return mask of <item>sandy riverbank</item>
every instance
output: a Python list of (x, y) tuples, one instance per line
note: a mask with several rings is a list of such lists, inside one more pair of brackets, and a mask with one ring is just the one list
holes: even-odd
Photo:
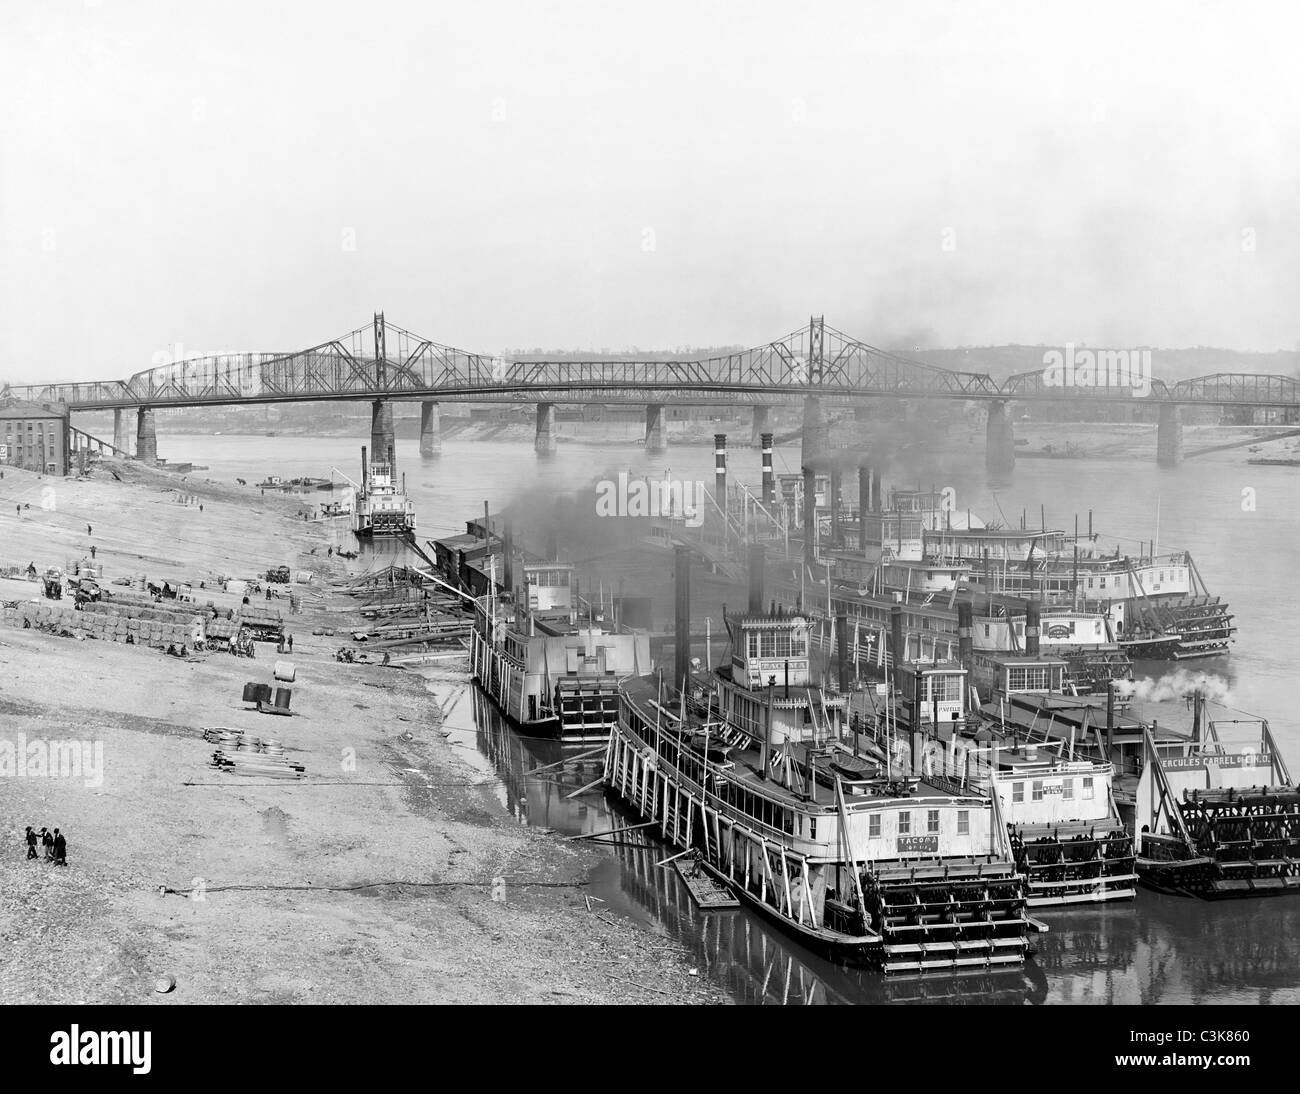
[[(295, 633), (293, 719), (272, 718), (245, 710), (240, 694), (245, 680), (269, 681), (274, 647), (262, 646), (255, 662), (213, 652), (187, 662), (139, 647), (55, 637), (29, 630), (0, 629), (0, 741), (102, 741), (103, 778), (7, 777), (0, 786), (0, 1002), (218, 1002), (722, 1002), (726, 993), (690, 973), (690, 957), (665, 935), (606, 912), (588, 912), (583, 885), (600, 853), (518, 825), (496, 800), (480, 768), (461, 759), (439, 732), (440, 711), (421, 677), (395, 669), (339, 664), (331, 656), (338, 639), (311, 636), (312, 628), (349, 618), (329, 610), (356, 603), (330, 594), (317, 578), (289, 627)], [(301, 520), (294, 500), (107, 462), (89, 481), (49, 480), (9, 470), (0, 484), (0, 565), (62, 565), (95, 543), (107, 580), (133, 573), (173, 582), (258, 573), (277, 563), (339, 577), (342, 563), (323, 559), (326, 531)], [(309, 776), (298, 784), (216, 773), (200, 730), (217, 725), (279, 738)], [(27, 824), (62, 828), (68, 836), (68, 869), (26, 861), (21, 835)], [(174, 975), (176, 991), (155, 995), (154, 980)], [(194, 506), (176, 502), (177, 489), (197, 496)], [(160, 887), (203, 895), (160, 894)]]

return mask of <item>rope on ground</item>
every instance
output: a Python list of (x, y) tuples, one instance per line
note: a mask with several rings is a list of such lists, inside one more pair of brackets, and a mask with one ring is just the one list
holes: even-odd
[(515, 887), (572, 888), (585, 887), (591, 883), (587, 880), (561, 882), (514, 878), (505, 874), (501, 879), (494, 878), (474, 880), (434, 881), (390, 880), (361, 883), (343, 886), (313, 885), (242, 885), (208, 886), (187, 889), (159, 886), (159, 895), (188, 895), (196, 892), (209, 893), (240, 891), (254, 892), (263, 891), (346, 892), (383, 887), (442, 888), (466, 887), (491, 889), (501, 880)]

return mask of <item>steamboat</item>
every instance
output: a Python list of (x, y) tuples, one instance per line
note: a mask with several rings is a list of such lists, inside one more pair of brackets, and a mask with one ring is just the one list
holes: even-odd
[[(749, 906), (812, 949), (838, 961), (875, 967), (892, 974), (1020, 966), (1028, 950), (1027, 900), (997, 799), (940, 777), (928, 778), (899, 772), (851, 747), (842, 718), (822, 717), (811, 664), (794, 654), (808, 645), (808, 623), (797, 616), (764, 614), (752, 583), (749, 612), (730, 621), (733, 643), (728, 664), (719, 672), (699, 671), (689, 659), (689, 643), (678, 640), (674, 669), (679, 687), (645, 678), (629, 680), (620, 689), (618, 715), (606, 754), (605, 781), (677, 846), (695, 851), (701, 869)], [(679, 548), (677, 634), (689, 634), (686, 548)], [(803, 704), (778, 711), (775, 692), (788, 686), (803, 697)], [(778, 643), (787, 641), (789, 654), (777, 657)]]
[(396, 483), (392, 449), (390, 446), (387, 461), (367, 460), (367, 449), (362, 447), (362, 479), (353, 510), (353, 531), (360, 538), (388, 536), (411, 538), (417, 528), (414, 504)]

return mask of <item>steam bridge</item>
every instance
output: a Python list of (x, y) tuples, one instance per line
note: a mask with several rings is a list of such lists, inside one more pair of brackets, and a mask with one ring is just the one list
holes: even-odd
[(114, 448), (129, 452), (130, 438), (124, 411), (136, 410), (137, 457), (156, 460), (155, 409), (188, 407), (363, 399), (372, 401), (372, 442), (381, 453), (392, 444), (392, 400), (421, 401), (421, 453), (430, 454), (439, 446), (438, 404), (443, 401), (534, 401), (537, 407), (536, 448), (542, 455), (554, 450), (554, 408), (557, 403), (634, 403), (646, 405), (646, 446), (655, 451), (664, 445), (663, 407), (670, 404), (746, 403), (754, 408), (754, 442), (764, 434), (770, 406), (803, 403), (806, 463), (811, 461), (809, 438), (824, 432), (824, 407), (866, 405), (871, 399), (980, 401), (988, 404), (987, 461), (992, 469), (1006, 469), (1014, 463), (1014, 435), (1007, 404), (1071, 400), (1132, 403), (1136, 397), (1159, 406), (1158, 459), (1169, 465), (1181, 461), (1181, 406), (1194, 405), (1229, 407), (1300, 407), (1300, 380), (1286, 376), (1221, 374), (1170, 384), (1145, 376), (1140, 395), (1126, 369), (1104, 368), (1060, 382), (1041, 369), (996, 382), (985, 373), (948, 370), (889, 353), (848, 336), (817, 318), (783, 338), (750, 349), (704, 359), (645, 360), (507, 359), (446, 346), (391, 324), (378, 312), (370, 324), (305, 350), (202, 356), (142, 371), (125, 380), (4, 387), (0, 395), (46, 404), (62, 404), (70, 412), (112, 409), (115, 413)]

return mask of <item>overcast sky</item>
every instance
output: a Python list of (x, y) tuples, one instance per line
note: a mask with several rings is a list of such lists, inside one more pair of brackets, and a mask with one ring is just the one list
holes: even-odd
[(179, 342), (189, 352), (305, 348), (368, 322), (373, 311), (435, 340), (486, 353), (533, 346), (619, 349), (763, 343), (807, 322), (810, 312), (871, 343), (895, 347), (1018, 343), (1293, 348), (1300, 344), (1300, 90), (1295, 57), (1300, 8), (1290, 3), (639, 3), (217, 3), (63, 0), (0, 7), (0, 377), (31, 380), (126, 376)]

